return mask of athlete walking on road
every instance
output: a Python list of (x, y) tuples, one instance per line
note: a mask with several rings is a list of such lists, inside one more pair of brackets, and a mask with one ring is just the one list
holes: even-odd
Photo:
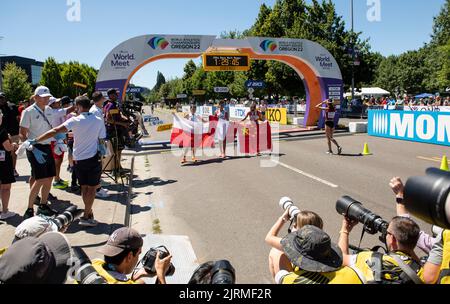
[(325, 120), (326, 118), (325, 125), (326, 134), (327, 138), (328, 148), (327, 154), (333, 154), (333, 152), (331, 142), (332, 142), (337, 146), (339, 156), (342, 152), (342, 148), (333, 137), (335, 126), (334, 120), (336, 112), (336, 109), (331, 98), (322, 102), (315, 107), (325, 111)]

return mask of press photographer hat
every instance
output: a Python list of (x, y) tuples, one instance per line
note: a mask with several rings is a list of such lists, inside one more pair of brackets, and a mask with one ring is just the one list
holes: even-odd
[(50, 90), (46, 87), (44, 86), (40, 86), (36, 88), (35, 93), (34, 95), (42, 97), (54, 97), (50, 94)]
[(38, 237), (43, 234), (47, 232), (58, 232), (58, 227), (52, 221), (47, 219), (40, 216), (35, 216), (24, 221), (16, 228), (15, 233), (15, 241), (29, 237)]
[(54, 98), (56, 97), (52, 97), (49, 99), (48, 106), (49, 106), (55, 103), (60, 101), (61, 100)]
[(289, 259), (294, 265), (299, 267), (303, 270), (314, 272), (332, 272), (338, 270), (342, 265), (343, 260), (342, 256), (342, 252), (339, 247), (332, 243), (329, 235), (319, 228), (311, 225), (303, 226), (300, 230), (291, 233), (282, 239), (281, 243), (284, 251)]
[(112, 257), (116, 256), (122, 252), (127, 249), (132, 250), (137, 250), (143, 246), (143, 240), (139, 233), (135, 230), (131, 228), (124, 227), (117, 230), (112, 233), (108, 240), (106, 245), (100, 248), (97, 252), (101, 253), (105, 256)]
[(49, 232), (38, 238), (29, 237), (21, 240), (15, 243), (9, 247), (4, 255), (0, 257), (0, 282), (7, 284), (62, 284), (66, 281), (67, 273), (69, 269), (68, 260), (72, 257), (70, 246), (65, 236), (58, 232)]

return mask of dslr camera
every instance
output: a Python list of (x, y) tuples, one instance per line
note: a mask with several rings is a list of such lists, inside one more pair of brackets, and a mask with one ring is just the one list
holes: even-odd
[(404, 190), (404, 197), (405, 205), (409, 212), (426, 222), (446, 229), (450, 229), (450, 173), (436, 168), (430, 168), (426, 170), (426, 176), (411, 177), (406, 182)]
[(343, 215), (352, 220), (358, 221), (359, 223), (363, 224), (364, 231), (372, 235), (377, 233), (381, 233), (380, 240), (382, 243), (386, 243), (387, 228), (388, 230), (389, 223), (380, 216), (363, 207), (362, 203), (359, 202), (348, 196), (342, 196), (336, 203), (336, 210), (339, 214)]
[[(159, 258), (163, 259), (170, 255), (170, 253), (168, 249), (164, 246), (158, 246), (160, 247), (155, 247), (150, 249), (145, 255), (142, 260), (142, 263), (147, 273), (151, 275), (156, 275), (155, 263), (158, 252), (160, 253)], [(175, 270), (175, 266), (171, 263), (165, 274), (167, 276), (171, 276), (174, 274)]]
[(69, 207), (62, 213), (56, 216), (56, 217), (50, 220), (58, 227), (58, 231), (62, 231), (64, 227), (66, 227), (73, 223), (73, 221), (74, 221), (80, 217), (82, 213), (82, 209), (78, 209), (78, 207), (74, 205)]

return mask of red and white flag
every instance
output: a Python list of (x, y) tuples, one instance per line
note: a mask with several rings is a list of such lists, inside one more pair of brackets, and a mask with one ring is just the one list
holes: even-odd
[(210, 115), (210, 123), (203, 123), (200, 116), (196, 116), (193, 120), (189, 120), (181, 117), (173, 113), (173, 126), (171, 136), (171, 144), (179, 146), (181, 148), (214, 148), (214, 137), (217, 125), (217, 119)]
[(239, 124), (237, 132), (238, 136), (238, 140), (239, 152), (245, 154), (254, 154), (262, 152), (272, 151), (272, 137), (270, 124), (269, 122), (259, 123), (252, 122), (248, 122), (244, 124)]

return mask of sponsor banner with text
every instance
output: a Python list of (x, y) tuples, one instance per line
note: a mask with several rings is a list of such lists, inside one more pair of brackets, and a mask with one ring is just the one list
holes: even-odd
[(395, 111), (373, 110), (369, 110), (368, 134), (372, 136), (382, 137), (410, 141), (441, 145), (450, 146), (450, 113), (446, 112), (433, 112), (411, 111)]

